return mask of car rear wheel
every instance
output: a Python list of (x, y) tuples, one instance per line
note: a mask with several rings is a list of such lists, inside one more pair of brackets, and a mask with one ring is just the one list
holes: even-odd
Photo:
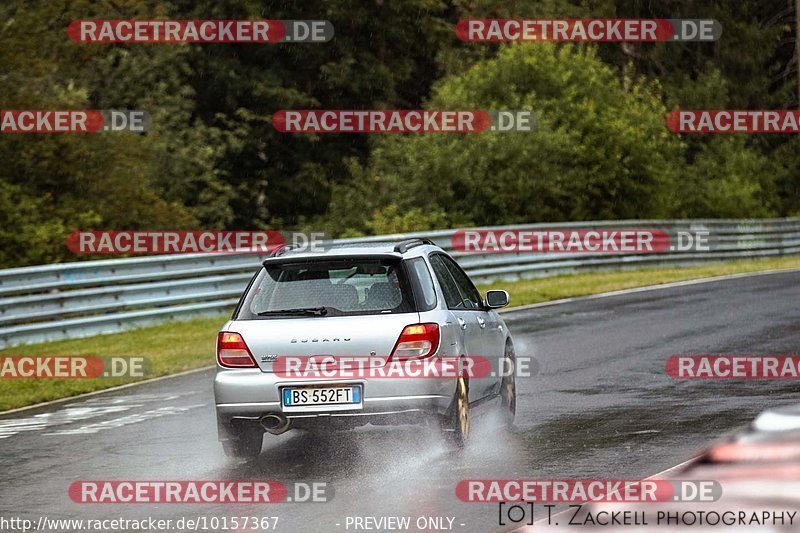
[(515, 376), (516, 372), (514, 367), (515, 361), (513, 345), (509, 343), (506, 347), (504, 358), (504, 373), (510, 375), (504, 375), (501, 381), (500, 396), (500, 407), (505, 425), (509, 428), (513, 426), (516, 409), (516, 383)]
[(468, 439), (470, 428), (470, 415), (467, 383), (465, 377), (459, 377), (456, 383), (456, 390), (449, 415), (446, 417), (443, 429), (445, 433), (445, 437), (452, 443), (458, 447), (463, 447)]
[(238, 432), (237, 438), (223, 441), (222, 443), (225, 454), (229, 457), (251, 459), (258, 457), (262, 448), (264, 431), (253, 429)]

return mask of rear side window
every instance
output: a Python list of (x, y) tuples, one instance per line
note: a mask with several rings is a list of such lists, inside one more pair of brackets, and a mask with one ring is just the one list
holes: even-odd
[(407, 261), (415, 282), (415, 292), (418, 311), (427, 311), (433, 309), (436, 303), (436, 294), (432, 278), (429, 270), (423, 258), (419, 257)]
[(237, 318), (287, 318), (280, 311), (304, 309), (324, 310), (324, 316), (343, 316), (413, 312), (413, 298), (410, 285), (400, 260), (366, 258), (329, 261), (316, 261), (267, 263), (253, 283)]
[(460, 292), (465, 308), (470, 309), (480, 309), (482, 305), (482, 300), (479, 292), (469, 278), (451, 258), (444, 256), (439, 256), (444, 263), (451, 274)]
[(442, 260), (441, 255), (431, 255), (430, 260), (432, 268), (442, 290), (448, 309), (464, 309), (464, 305), (458, 288), (450, 273)]

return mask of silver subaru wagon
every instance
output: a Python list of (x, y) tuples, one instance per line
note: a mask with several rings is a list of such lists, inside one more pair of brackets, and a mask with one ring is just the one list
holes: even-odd
[[(513, 340), (501, 316), (494, 309), (508, 305), (508, 292), (499, 290), (488, 291), (484, 300), (463, 270), (447, 253), (427, 239), (410, 239), (397, 243), (362, 244), (329, 247), (323, 252), (282, 249), (265, 260), (243, 295), (231, 319), (222, 327), (217, 340), (217, 365), (214, 386), (219, 438), (228, 456), (253, 457), (260, 455), (265, 432), (277, 435), (294, 428), (324, 432), (366, 424), (435, 423), (447, 440), (460, 447), (470, 434), (470, 411), (479, 406), (499, 410), (506, 424), (513, 424), (516, 396), (513, 368), (514, 356)], [(299, 377), (279, 370), (283, 359), (317, 356), (352, 357), (431, 361), (478, 357), (491, 368), (490, 372), (457, 373), (446, 378), (425, 375), (415, 379), (384, 377), (333, 378)]]

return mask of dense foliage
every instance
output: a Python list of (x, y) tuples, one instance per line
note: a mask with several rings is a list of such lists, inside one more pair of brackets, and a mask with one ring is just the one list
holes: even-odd
[[(256, 0), (13, 0), (0, 4), (0, 109), (148, 109), (154, 126), (148, 134), (2, 134), (0, 148), (0, 266), (14, 266), (72, 259), (63, 242), (74, 229), (212, 228), (216, 229), (311, 228), (341, 235), (503, 223), (651, 217), (757, 217), (800, 213), (799, 141), (789, 135), (675, 135), (665, 128), (666, 111), (678, 108), (797, 108), (794, 1), (682, 0), (643, 2), (627, 0), (502, 2), (453, 0), (272, 2)], [(590, 44), (473, 44), (457, 41), (452, 24), (469, 16), (715, 18), (723, 24), (723, 38), (718, 43)], [(83, 19), (216, 18), (330, 19), (337, 34), (328, 44), (154, 44), (140, 45), (76, 44), (66, 38), (68, 22)], [(534, 133), (375, 135), (306, 135), (277, 133), (271, 125), (272, 112), (294, 108), (353, 109), (418, 108), (531, 109), (540, 118)]]

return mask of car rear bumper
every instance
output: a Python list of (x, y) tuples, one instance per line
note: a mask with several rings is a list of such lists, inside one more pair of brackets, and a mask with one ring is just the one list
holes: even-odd
[[(453, 379), (440, 378), (306, 379), (285, 378), (256, 369), (219, 369), (214, 380), (215, 401), (221, 439), (229, 438), (228, 431), (232, 423), (258, 423), (264, 416), (276, 414), (289, 420), (292, 428), (313, 428), (339, 424), (346, 425), (406, 423), (418, 422), (445, 414), (451, 402), (455, 385)], [(280, 388), (287, 386), (318, 385), (322, 384), (361, 384), (363, 388), (363, 407), (359, 409), (332, 411), (321, 407), (317, 410), (297, 412), (284, 412), (280, 399)]]

